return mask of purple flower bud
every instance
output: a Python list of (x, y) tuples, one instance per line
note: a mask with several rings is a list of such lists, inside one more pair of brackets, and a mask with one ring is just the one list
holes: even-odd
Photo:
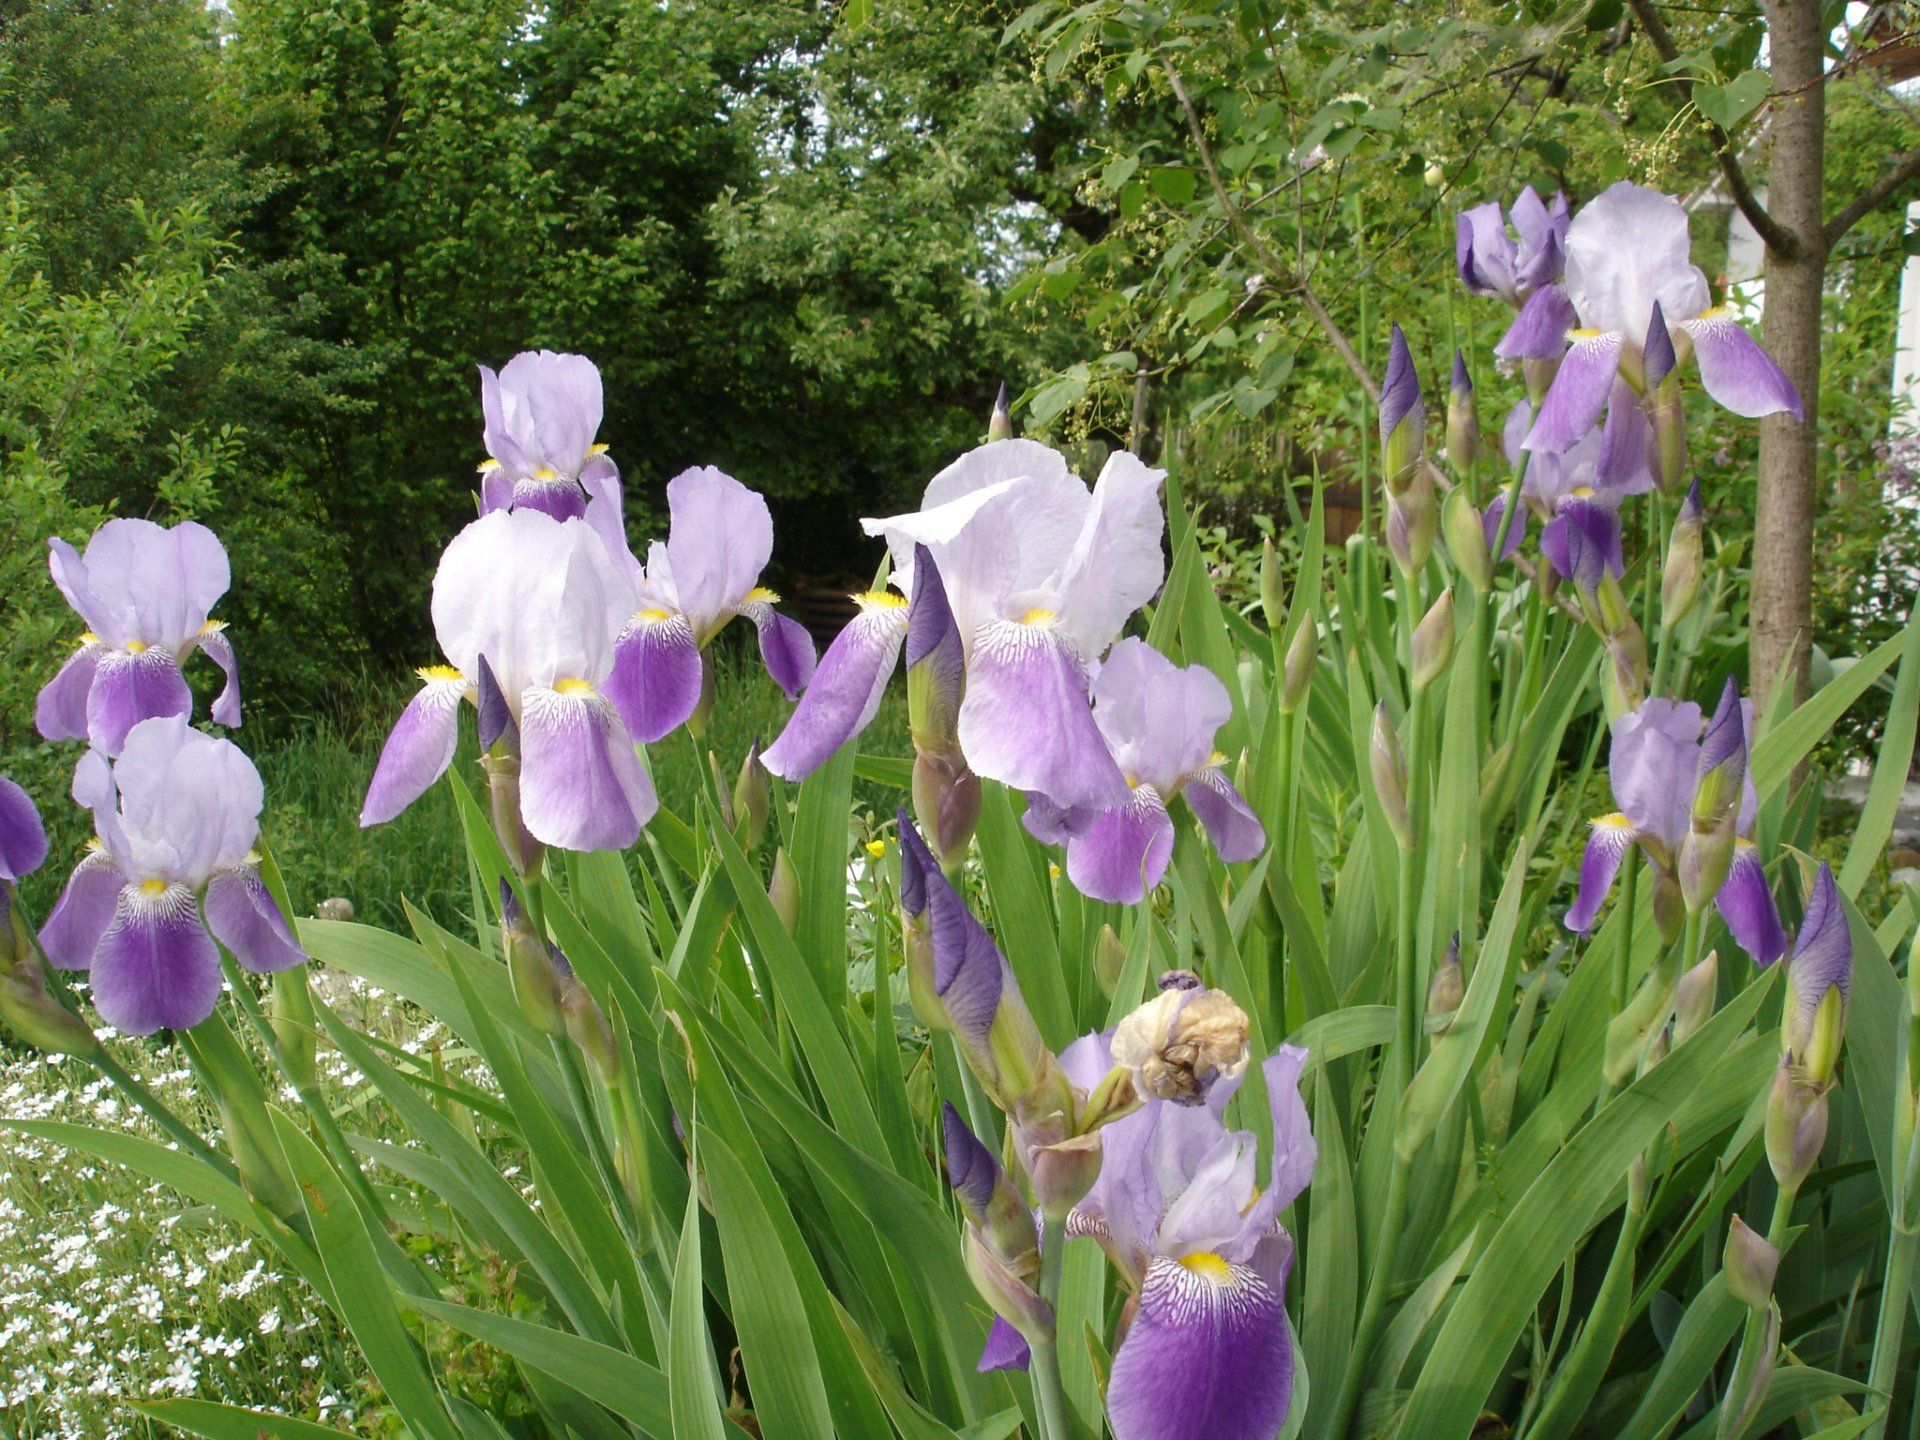
[(1853, 957), (1846, 911), (1828, 864), (1822, 862), (1788, 966), (1786, 1003), (1783, 1017), (1782, 1048), (1814, 1084), (1830, 1084), (1836, 1070), (1850, 1003)]
[(1403, 331), (1397, 323), (1392, 326), (1388, 367), (1380, 389), (1379, 418), (1383, 470), (1389, 490), (1401, 490), (1413, 479), (1422, 458), (1425, 426), (1424, 404), (1416, 369)]

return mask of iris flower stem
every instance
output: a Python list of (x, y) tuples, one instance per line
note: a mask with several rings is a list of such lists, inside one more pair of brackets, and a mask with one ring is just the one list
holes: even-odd
[(1647, 1202), (1644, 1185), (1628, 1180), (1628, 1201), (1605, 1275), (1584, 1323), (1565, 1361), (1555, 1367), (1552, 1387), (1526, 1434), (1526, 1440), (1556, 1440), (1570, 1433), (1593, 1399), (1626, 1325), (1626, 1312), (1632, 1297), (1635, 1252), (1642, 1232)]
[(1408, 710), (1408, 761), (1407, 806), (1411, 841), (1399, 854), (1396, 894), (1396, 994), (1400, 1041), (1400, 1056), (1395, 1072), (1398, 1090), (1410, 1080), (1415, 1067), (1424, 1005), (1418, 990), (1418, 968), (1415, 950), (1414, 901), (1416, 856), (1425, 810), (1424, 722), (1425, 692), (1415, 689)]
[(1631, 954), (1635, 923), (1634, 918), (1639, 865), (1636, 847), (1629, 846), (1623, 879), (1621, 903), (1617, 912), (1622, 926), (1619, 942), (1614, 951), (1611, 977), (1613, 1010), (1616, 1015), (1625, 1007), (1631, 976)]
[[(1036, 1340), (1029, 1337), (1031, 1356), (1030, 1373), (1040, 1424), (1041, 1440), (1071, 1440), (1074, 1435), (1059, 1367), (1057, 1327), (1054, 1335)], [(1045, 1219), (1042, 1227), (1041, 1248), (1040, 1295), (1056, 1328), (1066, 1236), (1063, 1220)]]
[[(1722, 1404), (1723, 1412), (1727, 1406), (1744, 1407), (1745, 1395), (1760, 1364), (1759, 1349), (1763, 1342), (1767, 1316), (1765, 1311), (1749, 1309), (1744, 1325), (1740, 1348), (1737, 1354), (1733, 1378)], [(1777, 1193), (1767, 1235), (1768, 1242), (1777, 1251), (1784, 1248), (1798, 1185), (1790, 1187), (1782, 1186)], [(1721, 1440), (1740, 1440), (1747, 1427), (1743, 1424), (1721, 1430)]]
[[(1906, 1314), (1920, 1252), (1920, 1232), (1895, 1230), (1891, 1235), (1871, 1361), (1867, 1381), (1868, 1388), (1884, 1397), (1884, 1409), (1864, 1433), (1866, 1440), (1881, 1440), (1885, 1433), (1898, 1381)], [(1920, 1414), (1920, 1400), (1916, 1400), (1916, 1412)]]

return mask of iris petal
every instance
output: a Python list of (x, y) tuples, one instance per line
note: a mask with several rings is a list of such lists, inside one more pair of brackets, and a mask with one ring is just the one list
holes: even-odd
[(1737, 943), (1762, 967), (1770, 965), (1786, 952), (1785, 934), (1756, 849), (1749, 841), (1737, 841), (1728, 873), (1716, 898), (1716, 905)]
[(96, 641), (86, 640), (72, 653), (56, 674), (40, 691), (36, 700), (35, 719), (36, 728), (42, 737), (49, 740), (81, 739), (87, 736), (87, 700), (96, 674), (102, 648)]
[(1623, 861), (1637, 836), (1637, 829), (1625, 815), (1613, 814), (1594, 821), (1582, 862), (1576, 902), (1563, 919), (1566, 927), (1583, 935), (1590, 930), (1601, 905), (1610, 891)]
[(218, 951), (202, 924), (192, 891), (177, 882), (151, 894), (146, 886), (123, 887), (114, 916), (93, 955), (89, 969), (94, 1002), (103, 1020), (129, 1034), (146, 1035), (163, 1028), (188, 1029), (211, 1016), (222, 990)]
[(1091, 898), (1122, 904), (1136, 904), (1163, 878), (1172, 854), (1175, 833), (1162, 799), (1152, 786), (1143, 784), (1133, 790), (1127, 804), (1105, 810), (1082, 832), (1067, 843), (1067, 874), (1076, 888)]
[(958, 724), (960, 745), (975, 773), (1015, 788), (1044, 793), (1060, 806), (1109, 808), (1127, 803), (1127, 786), (1091, 716), (1084, 665), (1066, 638), (1049, 625), (997, 621), (984, 626), (976, 637)]
[(639, 760), (627, 731), (613, 705), (597, 693), (571, 694), (535, 687), (523, 699), (521, 729), (521, 810), (528, 832), (545, 844), (578, 851), (621, 850), (633, 844), (658, 807), (654, 789)]
[(407, 705), (385, 743), (360, 814), (360, 824), (364, 827), (392, 820), (435, 783), (450, 765), (457, 745), (459, 706), (468, 684), (458, 673), (430, 680)]
[(109, 651), (101, 655), (87, 700), (87, 735), (92, 744), (110, 756), (118, 755), (130, 730), (141, 721), (149, 718), (191, 715), (192, 696), (173, 654), (161, 648), (152, 648), (137, 653)]
[(1559, 453), (1568, 449), (1591, 430), (1607, 404), (1625, 344), (1624, 334), (1616, 331), (1578, 337), (1564, 357), (1523, 445), (1526, 450)]
[(257, 973), (266, 973), (295, 967), (308, 959), (256, 869), (247, 866), (214, 875), (202, 899), (208, 927), (244, 969)]
[(847, 741), (864, 730), (877, 713), (907, 634), (907, 608), (887, 597), (880, 597), (850, 621), (827, 649), (784, 729), (761, 757), (767, 771), (791, 780), (802, 780), (827, 761)]
[(237, 659), (231, 643), (222, 629), (209, 627), (198, 641), (201, 647), (223, 672), (226, 684), (211, 705), (211, 715), (215, 722), (228, 728), (238, 728), (242, 722)]
[(1267, 844), (1264, 827), (1219, 766), (1209, 766), (1193, 774), (1183, 792), (1189, 806), (1208, 834), (1220, 859), (1232, 864), (1257, 859)]
[(0, 881), (14, 882), (37, 869), (46, 858), (48, 845), (41, 819), (31, 799), (18, 784), (0, 776)]
[(1750, 418), (1783, 412), (1803, 420), (1803, 406), (1795, 387), (1778, 365), (1735, 319), (1710, 311), (1694, 319), (1681, 322), (1678, 327), (1690, 337), (1703, 386), (1714, 400), (1735, 414)]
[(632, 737), (641, 743), (654, 743), (686, 721), (698, 707), (703, 681), (703, 663), (689, 620), (683, 615), (645, 610), (631, 621), (616, 642), (614, 667), (603, 689), (623, 718)]
[(1294, 1352), (1278, 1288), (1252, 1268), (1203, 1252), (1179, 1261), (1157, 1256), (1148, 1267), (1137, 1314), (1114, 1360), (1107, 1397), (1109, 1417), (1116, 1440), (1271, 1440), (1285, 1420), (1292, 1393)]
[(59, 969), (82, 971), (88, 969), (101, 938), (112, 923), (125, 880), (114, 859), (104, 850), (90, 850), (76, 867), (40, 930), (39, 940), (50, 962)]

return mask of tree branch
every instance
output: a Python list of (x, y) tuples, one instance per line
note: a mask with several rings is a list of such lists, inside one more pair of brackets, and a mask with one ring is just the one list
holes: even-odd
[[(1800, 238), (1779, 223), (1755, 194), (1741, 166), (1731, 136), (1702, 112), (1699, 118), (1705, 128), (1716, 160), (1736, 205), (1771, 251), (1789, 259), (1797, 256), (1803, 247)], [(1652, 0), (1626, 0), (1640, 26), (1662, 60), (1669, 63), (1680, 57), (1678, 47), (1661, 19)], [(1692, 81), (1683, 73), (1675, 73), (1672, 81), (1682, 107), (1692, 103)]]
[(1920, 176), (1920, 147), (1900, 156), (1884, 170), (1877, 179), (1826, 223), (1824, 230), (1825, 243), (1830, 249), (1861, 219), (1886, 201), (1893, 193)]
[(1282, 290), (1296, 293), (1341, 360), (1364, 388), (1370, 399), (1377, 404), (1380, 389), (1340, 327), (1315, 294), (1306, 278), (1267, 245), (1229, 194), (1206, 137), (1202, 120), (1177, 70), (1169, 63), (1164, 66), (1172, 90), (1180, 105), (1213, 194), (1228, 221), (1266, 277)]

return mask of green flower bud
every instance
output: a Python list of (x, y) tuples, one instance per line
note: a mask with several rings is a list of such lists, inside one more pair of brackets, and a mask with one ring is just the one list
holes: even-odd
[(1746, 1225), (1739, 1215), (1732, 1219), (1723, 1256), (1723, 1277), (1728, 1293), (1755, 1311), (1764, 1311), (1770, 1303), (1780, 1257), (1778, 1249)]
[(1704, 562), (1703, 541), (1703, 523), (1696, 480), (1672, 528), (1664, 563), (1661, 594), (1663, 623), (1670, 628), (1680, 623), (1691, 610), (1700, 590)]
[(801, 895), (797, 874), (783, 846), (776, 851), (769, 888), (768, 898), (784, 928), (791, 936), (797, 926)]
[(1477, 594), (1486, 595), (1492, 587), (1493, 566), (1482, 517), (1463, 488), (1456, 487), (1443, 502), (1442, 529), (1448, 552), (1455, 566)]
[(751, 850), (758, 845), (766, 832), (770, 813), (770, 779), (760, 760), (761, 746), (755, 737), (743, 762), (732, 791), (733, 825), (744, 827), (741, 837), (744, 849)]
[(1013, 434), (1007, 385), (1002, 381), (999, 386), (990, 415), (987, 436), (989, 443), (1011, 439)]
[(1717, 996), (1717, 951), (1709, 951), (1705, 958), (1682, 975), (1676, 990), (1673, 1044), (1683, 1044), (1712, 1016)]
[(1790, 1057), (1784, 1057), (1775, 1072), (1765, 1122), (1765, 1142), (1769, 1163), (1780, 1187), (1796, 1191), (1816, 1164), (1827, 1134), (1829, 1110), (1826, 1085), (1811, 1083)]
[(1317, 625), (1313, 616), (1309, 615), (1302, 620), (1284, 658), (1280, 706), (1283, 713), (1293, 714), (1308, 695), (1317, 663), (1318, 639)]
[(1453, 466), (1462, 471), (1471, 469), (1477, 460), (1479, 451), (1479, 420), (1474, 387), (1460, 350), (1456, 349), (1452, 381), (1450, 386), (1447, 407), (1447, 456)]
[(1095, 975), (1104, 996), (1111, 998), (1123, 973), (1127, 956), (1127, 948), (1111, 925), (1103, 923), (1095, 944), (1094, 959)]
[(1412, 831), (1406, 791), (1407, 771), (1403, 753), (1384, 702), (1376, 704), (1370, 750), (1370, 767), (1376, 791), (1387, 822), (1402, 850), (1412, 849)]
[(1259, 578), (1261, 603), (1266, 624), (1270, 633), (1278, 635), (1286, 624), (1287, 606), (1281, 571), (1281, 559), (1270, 535), (1263, 538)]
[(1102, 1137), (1096, 1132), (1033, 1146), (1025, 1156), (1036, 1204), (1044, 1218), (1051, 1221), (1062, 1221), (1086, 1196), (1099, 1176), (1102, 1160)]
[(562, 1006), (566, 1034), (588, 1059), (602, 1083), (610, 1087), (617, 1081), (621, 1067), (620, 1049), (606, 1016), (585, 988), (575, 979), (564, 987)]
[(1430, 983), (1427, 1004), (1428, 1015), (1444, 1022), (1439, 1028), (1445, 1030), (1464, 998), (1465, 980), (1460, 960), (1460, 934), (1456, 931), (1441, 961), (1435, 966)]
[(1454, 606), (1450, 587), (1442, 590), (1440, 595), (1416, 627), (1411, 640), (1411, 683), (1416, 691), (1426, 689), (1446, 668), (1452, 657), (1454, 646)]

